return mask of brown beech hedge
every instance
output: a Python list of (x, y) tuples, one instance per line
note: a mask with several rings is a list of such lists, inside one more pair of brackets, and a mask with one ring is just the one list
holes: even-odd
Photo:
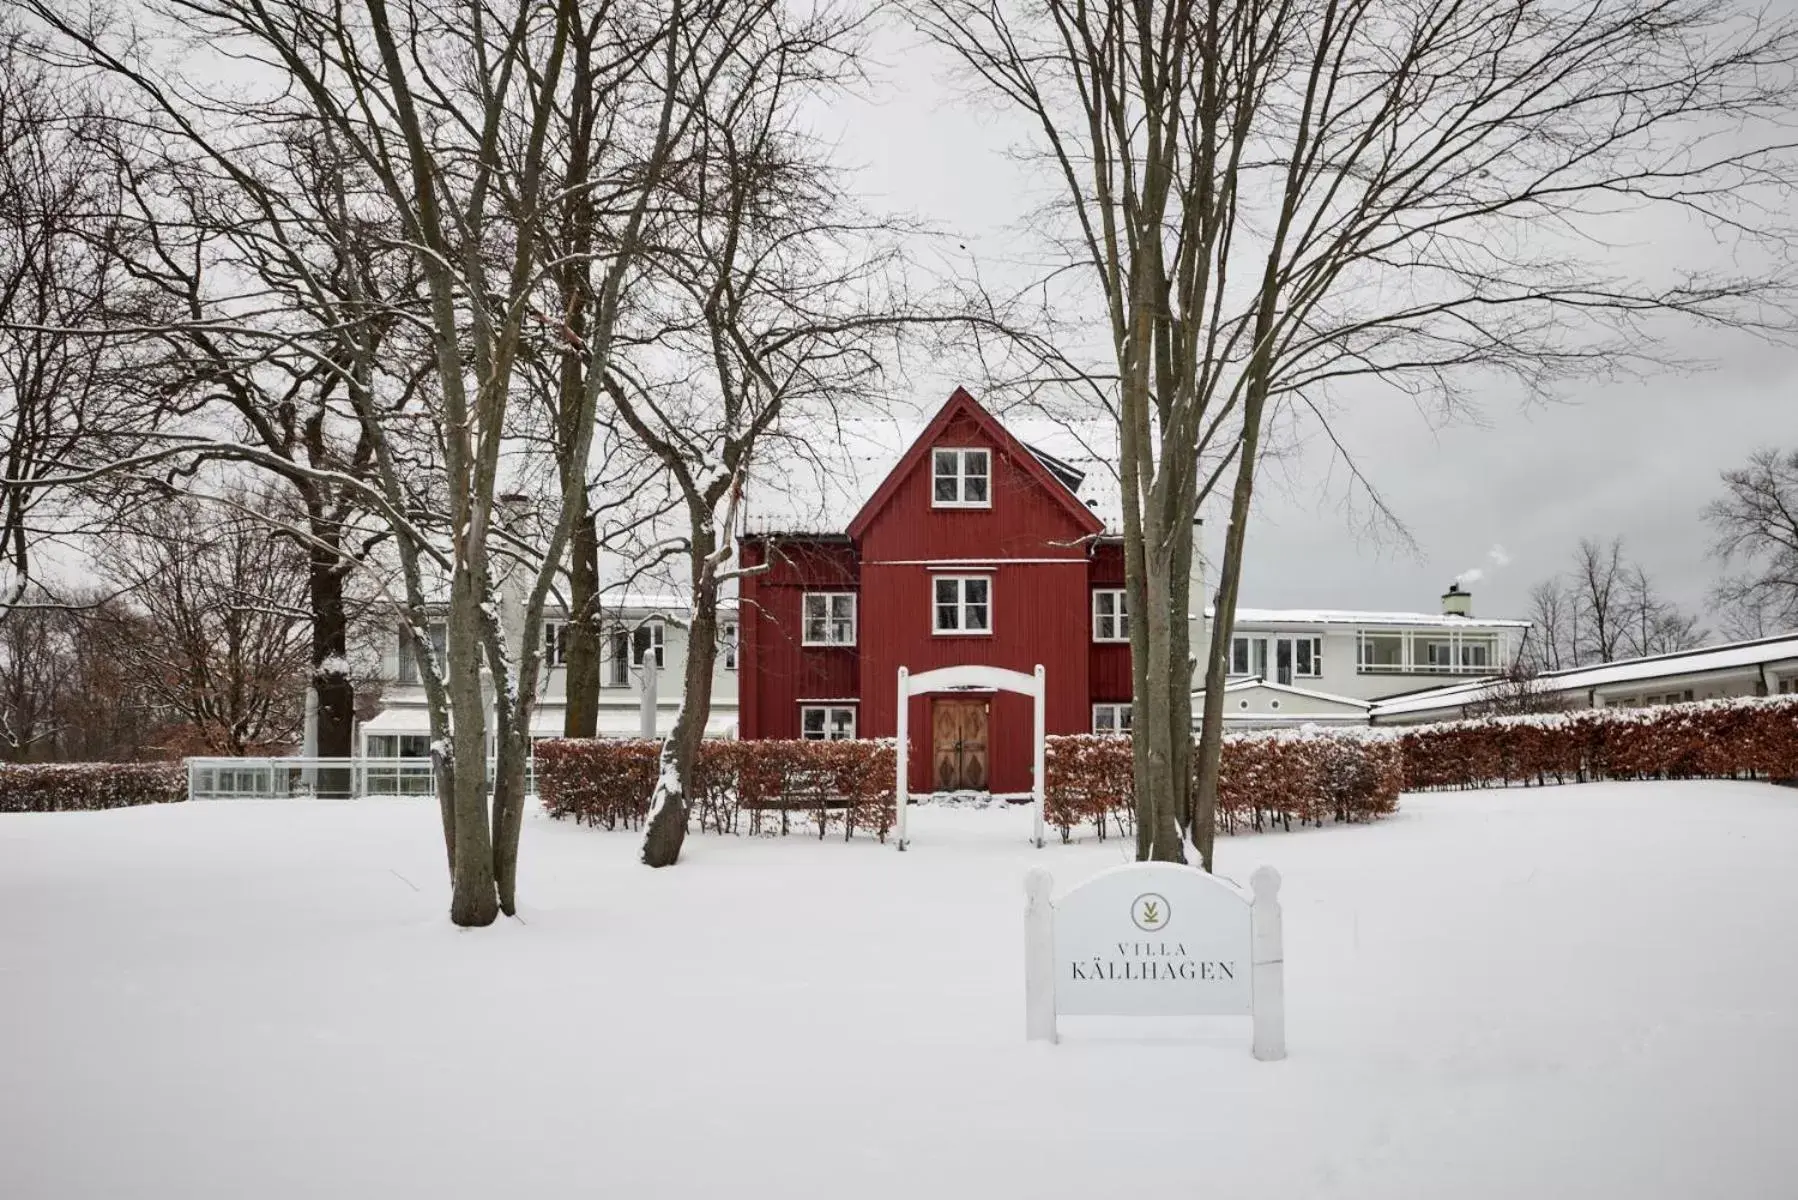
[[(1223, 743), (1217, 825), (1225, 833), (1374, 819), (1396, 810), (1402, 777), (1399, 744), (1379, 731), (1309, 729), (1230, 735)], [(1132, 782), (1132, 742), (1127, 735), (1071, 735), (1046, 739), (1045, 819), (1068, 841), (1076, 828), (1088, 823), (1101, 838), (1111, 833), (1133, 836), (1135, 804)]]
[(1467, 720), (1386, 731), (1397, 736), (1402, 749), (1405, 790), (1566, 783), (1605, 780), (1722, 778), (1733, 779), (1798, 780), (1798, 695), (1701, 701), (1636, 709), (1596, 709)]
[(185, 767), (175, 763), (0, 764), (0, 813), (92, 811), (183, 801), (188, 797)]
[[(887, 741), (711, 740), (702, 743), (690, 816), (699, 829), (723, 833), (788, 833), (795, 813), (808, 814), (820, 839), (839, 827), (846, 839), (859, 829), (884, 839), (896, 820), (894, 787), (896, 758), (893, 745)], [(641, 827), (656, 778), (661, 744), (658, 740), (547, 740), (536, 747), (537, 792), (548, 814), (610, 829)]]

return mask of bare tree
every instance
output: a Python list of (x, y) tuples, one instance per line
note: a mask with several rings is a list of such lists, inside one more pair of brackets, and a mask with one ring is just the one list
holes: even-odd
[(1621, 536), (1605, 542), (1595, 538), (1582, 538), (1569, 571), (1538, 583), (1531, 593), (1535, 637), (1531, 647), (1531, 666), (1538, 670), (1558, 670), (1630, 657), (1668, 653), (1701, 645), (1708, 635), (1695, 615), (1683, 611), (1659, 592), (1644, 567), (1628, 558)]
[(66, 550), (79, 534), (94, 530), (111, 494), (89, 479), (71, 479), (129, 452), (155, 427), (154, 406), (147, 408), (134, 379), (134, 340), (126, 335), (92, 336), (82, 330), (146, 318), (144, 304), (125, 268), (126, 235), (117, 219), (116, 184), (110, 165), (114, 126), (82, 83), (51, 74), (39, 61), (39, 47), (9, 18), (0, 18), (0, 474), (0, 617), (21, 602), (53, 604), (62, 602), (37, 572), (40, 551), (56, 544)]
[(1697, 615), (1684, 612), (1675, 604), (1661, 595), (1640, 563), (1629, 566), (1622, 579), (1620, 612), (1625, 652), (1630, 656), (1645, 656), (1677, 652), (1701, 645), (1708, 638), (1708, 630), (1701, 628)]
[[(1057, 206), (1036, 223), (1055, 239), (1051, 297), (1104, 314), (1108, 369), (1077, 372), (1117, 421), (1135, 667), (1135, 738), (1141, 857), (1178, 858), (1189, 719), (1183, 596), (1196, 509), (1233, 469), (1189, 830), (1205, 866), (1211, 865), (1225, 675), (1261, 437), (1270, 417), (1284, 407), (1327, 420), (1333, 400), (1383, 386), (1455, 409), (1468, 379), (1505, 376), (1540, 394), (1576, 376), (1654, 359), (1644, 322), (1661, 314), (1767, 329), (1789, 292), (1783, 240), (1794, 180), (1784, 124), (1793, 107), (1798, 24), (1728, 0), (1625, 0), (1556, 6), (1529, 0), (1158, 0), (1128, 5), (1066, 0), (908, 0), (916, 22), (1034, 127), (1031, 145), (1059, 185)], [(1703, 225), (1770, 269), (1626, 270), (1604, 241), (1620, 220), (1642, 213)]]
[(188, 495), (141, 509), (131, 529), (115, 539), (104, 565), (109, 580), (129, 601), (114, 614), (117, 635), (109, 642), (139, 690), (186, 727), (196, 743), (215, 754), (238, 755), (292, 747), (304, 720), (304, 690), (309, 661), (306, 607), (308, 556), (287, 539), (270, 536), (266, 524), (247, 511), (267, 500), (238, 494), (224, 510)]
[(158, 353), (145, 371), (176, 447), (201, 443), (176, 471), (189, 476), (211, 458), (245, 460), (289, 491), (296, 505), (265, 509), (309, 554), (310, 689), (316, 698), (316, 754), (349, 757), (357, 696), (349, 672), (349, 578), (391, 531), (370, 517), (374, 438), (386, 435), (398, 450), (406, 424), (419, 416), (418, 389), (428, 369), (396, 312), (416, 300), (417, 275), (395, 243), (397, 230), (370, 211), (351, 217), (347, 208), (374, 189), (315, 122), (294, 118), (274, 122), (257, 155), (194, 155), (191, 140), (174, 128), (116, 161), (125, 221), (139, 233), (127, 261), (134, 279), (180, 317), (145, 334)]
[(801, 125), (804, 107), (856, 77), (863, 19), (826, 9), (793, 16), (779, 10), (745, 39), (704, 106), (692, 159), (673, 181), (681, 196), (653, 251), (654, 279), (667, 297), (659, 315), (663, 329), (647, 353), (618, 364), (605, 381), (615, 409), (629, 431), (667, 471), (683, 508), (685, 584), (692, 598), (682, 704), (664, 746), (641, 857), (648, 866), (673, 865), (684, 840), (697, 757), (708, 717), (719, 636), (719, 587), (736, 573), (728, 564), (744, 483), (757, 466), (772, 474), (797, 457), (794, 447), (880, 394), (885, 378), (883, 344), (929, 315), (909, 302), (896, 282), (901, 268), (892, 222), (862, 215), (840, 186), (841, 172), (817, 150)]
[(1532, 628), (1526, 651), (1533, 671), (1557, 671), (1575, 664), (1577, 657), (1578, 624), (1577, 609), (1562, 579), (1556, 577), (1538, 583), (1531, 591), (1531, 614)]
[[(703, 88), (765, 8), (708, 0), (679, 0), (662, 12), (622, 3), (428, 0), (399, 7), (377, 0), (326, 10), (300, 0), (164, 0), (153, 8), (222, 52), (262, 66), (261, 87), (214, 84), (184, 64), (149, 61), (139, 43), (37, 0), (31, 6), (81, 61), (103, 69), (132, 89), (159, 124), (244, 187), (246, 162), (263, 163), (263, 130), (300, 128), (326, 143), (367, 190), (340, 196), (335, 217), (320, 223), (326, 243), (367, 218), (410, 257), (419, 281), (416, 301), (365, 296), (347, 319), (360, 325), (397, 316), (430, 366), (421, 387), (428, 462), (381, 422), (378, 355), (368, 338), (351, 339), (345, 360), (313, 347), (315, 365), (340, 377), (346, 401), (369, 440), (370, 480), (289, 460), (275, 468), (295, 476), (323, 476), (351, 488), (390, 531), (430, 718), (452, 889), (451, 920), (478, 926), (515, 911), (516, 868), (530, 727), (542, 657), (541, 614), (574, 525), (582, 518), (593, 417), (622, 299), (663, 179), (692, 119), (692, 88)], [(611, 114), (602, 143), (607, 159), (578, 182), (600, 199), (605, 231), (584, 263), (593, 302), (581, 333), (541, 304), (546, 276), (560, 272), (545, 228), (563, 201), (559, 129), (578, 87)], [(574, 411), (562, 413), (570, 464), (536, 541), (500, 527), (498, 497), (530, 490), (533, 466), (510, 457), (531, 392), (518, 366), (530, 354), (578, 354), (589, 368)], [(278, 241), (288, 220), (313, 223), (268, 188), (252, 184), (265, 236)], [(447, 597), (448, 649), (441, 664), (432, 656), (425, 619), (440, 584)], [(523, 592), (521, 644), (509, 645), (500, 618), (502, 579)], [(214, 438), (183, 447), (268, 464), (268, 452)], [(318, 266), (300, 260), (291, 268), (305, 286)], [(586, 70), (570, 66), (580, 44), (593, 50)], [(357, 272), (344, 275), (354, 297)]]
[(0, 625), (0, 749), (10, 761), (128, 761), (153, 753), (166, 741), (171, 716), (149, 696), (127, 669), (130, 648), (144, 644), (150, 636), (145, 620), (116, 595), (90, 588), (53, 596), (28, 596)]
[(1567, 698), (1549, 689), (1539, 678), (1539, 672), (1524, 662), (1512, 663), (1495, 681), (1481, 691), (1483, 698), (1465, 707), (1464, 715), (1468, 717), (1507, 716), (1566, 710), (1571, 705)]
[(1624, 594), (1629, 569), (1624, 559), (1622, 537), (1615, 537), (1607, 544), (1592, 538), (1581, 539), (1574, 564), (1568, 578), (1574, 605), (1580, 616), (1584, 636), (1575, 642), (1575, 654), (1580, 663), (1609, 662), (1620, 657), (1628, 624)]
[(1783, 452), (1767, 447), (1752, 454), (1746, 465), (1722, 472), (1725, 494), (1707, 506), (1703, 515), (1714, 531), (1713, 554), (1725, 564), (1741, 563), (1745, 570), (1719, 580), (1711, 596), (1733, 635), (1755, 637), (1798, 628), (1798, 450)]

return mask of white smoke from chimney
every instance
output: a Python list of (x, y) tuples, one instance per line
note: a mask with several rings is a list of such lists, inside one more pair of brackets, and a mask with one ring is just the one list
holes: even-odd
[[(1501, 569), (1509, 565), (1512, 560), (1510, 555), (1501, 544), (1495, 544), (1487, 551), (1486, 558), (1492, 570)], [(1465, 586), (1478, 582), (1487, 576), (1487, 569), (1481, 565), (1464, 570), (1456, 576), (1455, 582)]]

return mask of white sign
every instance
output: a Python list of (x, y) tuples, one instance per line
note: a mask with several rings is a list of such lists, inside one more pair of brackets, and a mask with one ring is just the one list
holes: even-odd
[(1027, 1036), (1056, 1041), (1058, 1015), (1172, 1016), (1251, 1015), (1255, 1018), (1255, 1053), (1258, 1058), (1283, 1058), (1283, 982), (1277, 872), (1263, 866), (1252, 876), (1253, 893), (1195, 867), (1145, 862), (1101, 872), (1054, 902), (1049, 872), (1038, 868), (1027, 875), (1026, 946)]

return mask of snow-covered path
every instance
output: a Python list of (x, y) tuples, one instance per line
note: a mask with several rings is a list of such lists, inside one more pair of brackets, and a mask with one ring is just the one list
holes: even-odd
[(1025, 810), (922, 809), (908, 854), (868, 842), (691, 837), (682, 866), (658, 873), (635, 865), (636, 838), (533, 819), (523, 851), (525, 922), (473, 933), (449, 927), (434, 810), (421, 803), (216, 802), (107, 813), (0, 817), (0, 1196), (13, 1200), (377, 1197), (1093, 1197), (1142, 1188), (1184, 1197), (1237, 1189), (1261, 1197), (1782, 1197), (1798, 1185), (1798, 792), (1751, 784), (1684, 783), (1415, 796), (1382, 825), (1223, 841), (1219, 866), (1239, 879), (1265, 860), (1285, 874), (1289, 1060), (1253, 1062), (1244, 1025), (1223, 1022), (1201, 1040), (1075, 1037), (1053, 1048), (1022, 1041), (1021, 875), (1039, 861), (1065, 886), (1124, 857), (1119, 842), (1029, 850)]

